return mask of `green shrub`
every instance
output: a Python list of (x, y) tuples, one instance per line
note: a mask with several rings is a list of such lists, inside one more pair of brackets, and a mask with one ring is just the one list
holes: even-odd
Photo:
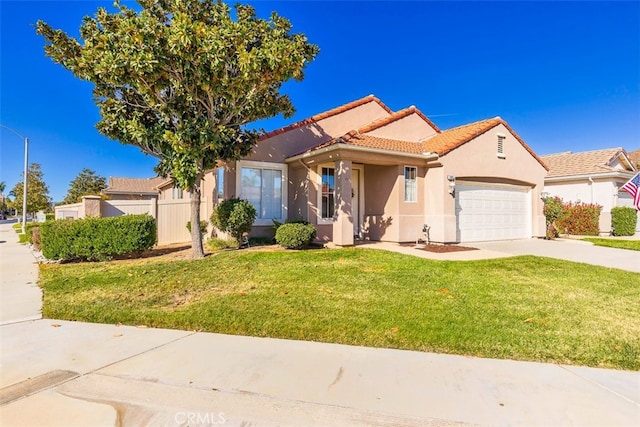
[(51, 221), (55, 220), (55, 214), (53, 213), (49, 213), (45, 214), (45, 220), (47, 221)]
[(565, 203), (563, 212), (556, 221), (557, 227), (561, 233), (562, 232), (573, 235), (599, 235), (599, 219), (602, 206), (595, 204), (571, 203)]
[[(207, 232), (208, 222), (204, 220), (201, 220), (200, 223), (200, 228), (201, 236), (205, 236)], [(186, 225), (187, 230), (190, 232), (191, 232), (191, 223), (189, 220)]]
[[(39, 228), (42, 223), (32, 222), (27, 222), (25, 230), (25, 234), (19, 233), (19, 242), (22, 243), (33, 243), (33, 230)], [(19, 232), (21, 231), (21, 223), (19, 223), (19, 227), (16, 228), (15, 225), (13, 227)]]
[(557, 197), (547, 197), (543, 199), (544, 203), (544, 213), (546, 220), (546, 238), (551, 239), (558, 237), (559, 235), (555, 222), (558, 218), (564, 211), (564, 205), (561, 198)]
[(210, 251), (217, 251), (229, 248), (233, 248), (237, 247), (237, 242), (232, 239), (228, 239), (212, 238), (207, 241), (207, 246)]
[(33, 247), (36, 251), (40, 251), (41, 249), (41, 238), (40, 227), (34, 227), (31, 231), (31, 242), (33, 246)]
[(611, 209), (612, 221), (612, 234), (615, 236), (631, 236), (635, 234), (637, 222), (637, 209), (629, 207), (615, 207)]
[(244, 233), (248, 233), (251, 229), (252, 225), (256, 218), (256, 210), (250, 202), (236, 198), (232, 198), (222, 202), (215, 207), (211, 217), (211, 224), (221, 231), (229, 233), (240, 245)]
[(278, 244), (289, 249), (300, 249), (309, 245), (316, 236), (316, 229), (312, 224), (296, 223), (289, 223), (285, 224), (281, 224), (276, 231), (275, 239)]
[(99, 218), (88, 218), (73, 220), (58, 220), (41, 224), (41, 243), (44, 256), (49, 259), (72, 260), (105, 260), (110, 259), (114, 256), (138, 252), (151, 248), (156, 242), (156, 226), (154, 218), (146, 215), (126, 215), (117, 217)]

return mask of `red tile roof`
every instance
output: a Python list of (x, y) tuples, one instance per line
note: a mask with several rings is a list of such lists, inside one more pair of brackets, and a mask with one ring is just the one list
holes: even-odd
[(446, 154), (501, 124), (507, 128), (507, 129), (530, 154), (544, 167), (548, 170), (547, 166), (541, 158), (536, 155), (533, 151), (511, 127), (501, 117), (495, 117), (464, 125), (441, 132), (422, 142), (423, 151), (436, 152), (440, 157)]
[(265, 133), (259, 137), (258, 142), (269, 138), (312, 123), (328, 118), (370, 102), (375, 102), (378, 104), (390, 114), (394, 114), (389, 108), (377, 98), (373, 95), (368, 95), (368, 96), (341, 106), (313, 116), (303, 120), (281, 128)]
[(134, 178), (114, 177), (110, 177), (108, 187), (103, 192), (107, 194), (111, 193), (126, 194), (131, 194), (158, 193), (157, 186), (166, 181), (163, 177), (143, 178)]
[(356, 146), (390, 151), (410, 153), (411, 154), (422, 154), (424, 151), (420, 143), (378, 137), (371, 135), (359, 133), (356, 131), (352, 131), (339, 138), (336, 138), (305, 151), (308, 152), (314, 151), (334, 145), (339, 143)]

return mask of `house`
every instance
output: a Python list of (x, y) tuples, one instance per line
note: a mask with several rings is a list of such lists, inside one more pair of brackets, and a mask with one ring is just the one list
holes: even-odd
[(157, 188), (168, 180), (160, 177), (146, 178), (136, 178), (110, 177), (108, 185), (101, 193), (106, 194), (110, 200), (147, 200), (153, 198), (158, 198), (160, 192)]
[(618, 206), (633, 206), (631, 197), (628, 193), (618, 190), (637, 172), (636, 168), (623, 148), (611, 148), (578, 153), (566, 152), (541, 156), (542, 160), (549, 166), (549, 172), (545, 179), (544, 191), (552, 196), (557, 196), (568, 202), (594, 203), (602, 206), (599, 224), (600, 233), (607, 234), (611, 233), (611, 208)]
[(629, 152), (628, 151), (628, 156), (634, 166), (637, 170), (640, 170), (640, 149), (636, 149), (636, 150)]
[(426, 223), (429, 228), (429, 238), (435, 242), (468, 242), (488, 240), (527, 238), (546, 234), (541, 195), (547, 170), (544, 163), (504, 120), (497, 117), (442, 131), (414, 106), (395, 112), (371, 95), (263, 135), (248, 157), (229, 163), (215, 171), (215, 198), (239, 197), (250, 200), (259, 214), (252, 230), (253, 235), (267, 235), (272, 233), (273, 220), (302, 219), (317, 225), (318, 239), (342, 246), (352, 245), (355, 238), (397, 242), (415, 241)]

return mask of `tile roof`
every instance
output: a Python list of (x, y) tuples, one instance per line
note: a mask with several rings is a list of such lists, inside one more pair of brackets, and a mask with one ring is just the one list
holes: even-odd
[(410, 153), (411, 154), (422, 154), (424, 151), (420, 143), (378, 137), (371, 135), (363, 134), (356, 131), (352, 131), (339, 138), (336, 138), (305, 151), (308, 152), (314, 151), (334, 145), (339, 143), (356, 146), (390, 151)]
[(455, 149), (499, 125), (503, 125), (534, 158), (546, 169), (548, 169), (544, 162), (503, 119), (499, 117), (487, 119), (471, 123), (443, 131), (423, 141), (422, 140), (423, 151), (435, 152), (440, 156), (445, 155)]
[(626, 153), (633, 164), (637, 169), (640, 169), (640, 149), (638, 149), (633, 151)]
[(112, 193), (125, 193), (129, 194), (158, 193), (157, 187), (167, 180), (161, 177), (145, 178), (134, 178), (114, 177), (110, 177), (108, 187), (103, 192), (107, 194)]
[(258, 138), (258, 142), (289, 131), (336, 115), (370, 102), (375, 102), (390, 114), (394, 114), (389, 108), (377, 98), (373, 95), (368, 95), (368, 96), (352, 102), (343, 105), (292, 124), (263, 134)]
[(626, 154), (624, 150), (619, 148), (614, 148), (577, 153), (567, 152), (553, 154), (541, 156), (542, 158), (549, 167), (549, 172), (546, 178), (578, 175), (603, 173), (615, 171), (611, 164), (620, 154)]

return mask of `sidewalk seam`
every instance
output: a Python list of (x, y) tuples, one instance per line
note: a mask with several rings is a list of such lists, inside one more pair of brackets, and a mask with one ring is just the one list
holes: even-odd
[(564, 370), (585, 381), (590, 383), (623, 399), (635, 405), (640, 407), (640, 402), (635, 401), (620, 393), (610, 388), (605, 386), (599, 382), (583, 376), (566, 367), (563, 365), (556, 365)]

